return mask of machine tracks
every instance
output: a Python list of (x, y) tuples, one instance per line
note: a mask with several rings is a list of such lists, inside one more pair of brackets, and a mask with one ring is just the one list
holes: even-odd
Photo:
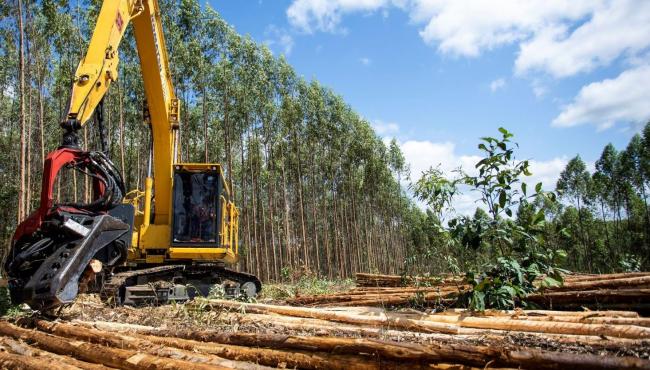
[(100, 292), (101, 299), (106, 302), (112, 302), (115, 304), (121, 304), (122, 300), (122, 294), (121, 289), (126, 287), (129, 279), (136, 279), (141, 276), (146, 276), (154, 279), (157, 275), (161, 275), (161, 277), (168, 273), (182, 270), (186, 266), (182, 265), (168, 265), (136, 270), (133, 270), (116, 273), (108, 277), (103, 283)]
[[(123, 304), (127, 289), (133, 289), (148, 290), (155, 293), (158, 283), (163, 282), (167, 287), (184, 286), (176, 284), (176, 277), (186, 281), (195, 281), (207, 278), (223, 283), (227, 281), (238, 283), (237, 289), (225, 289), (226, 296), (236, 297), (242, 294), (254, 296), (261, 291), (262, 285), (258, 278), (251, 274), (232, 270), (212, 264), (206, 265), (167, 265), (119, 272), (106, 277), (101, 285), (99, 292), (102, 300), (117, 305)], [(165, 299), (153, 298), (160, 303), (165, 303)], [(207, 291), (202, 292), (199, 288), (198, 293), (202, 295), (207, 295)]]

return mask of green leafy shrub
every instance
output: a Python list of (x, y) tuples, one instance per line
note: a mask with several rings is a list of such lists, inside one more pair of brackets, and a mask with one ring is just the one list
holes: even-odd
[(530, 307), (526, 299), (527, 295), (539, 289), (560, 286), (563, 282), (563, 274), (568, 271), (555, 267), (566, 255), (565, 251), (546, 251), (546, 253), (531, 253), (520, 261), (515, 258), (500, 257), (495, 264), (488, 266), (483, 273), (468, 272), (466, 276), (467, 281), (473, 288), (460, 301), (473, 310), (482, 311), (488, 308), (501, 309), (513, 309), (517, 307)]

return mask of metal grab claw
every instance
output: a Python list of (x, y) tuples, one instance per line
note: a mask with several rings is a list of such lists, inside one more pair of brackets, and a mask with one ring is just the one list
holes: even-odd
[[(86, 236), (73, 240), (64, 241), (49, 257), (45, 259), (23, 288), (12, 283), (12, 297), (21, 297), (20, 302), (29, 304), (32, 309), (44, 310), (72, 302), (77, 297), (79, 286), (79, 281), (87, 266), (99, 251), (113, 243), (130, 230), (130, 226), (116, 218), (109, 215), (101, 215), (94, 217), (92, 225), (85, 225), (90, 230)], [(126, 257), (126, 246), (118, 252)]]

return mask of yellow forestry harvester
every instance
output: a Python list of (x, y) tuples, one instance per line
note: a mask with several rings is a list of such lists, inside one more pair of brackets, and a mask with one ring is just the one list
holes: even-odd
[[(178, 163), (180, 105), (174, 94), (157, 0), (104, 0), (85, 58), (80, 63), (75, 74), (68, 112), (61, 125), (64, 130), (62, 145), (47, 156), (44, 166), (40, 207), (17, 227), (4, 268), (9, 280), (9, 289), (14, 303), (27, 303), (34, 309), (48, 309), (72, 302), (81, 290), (96, 291), (103, 298), (118, 304), (135, 304), (150, 302), (185, 301), (198, 294), (205, 295), (216, 286), (222, 286), (228, 296), (255, 296), (261, 289), (261, 283), (255, 276), (225, 268), (238, 260), (238, 212), (219, 163)], [(152, 136), (144, 191), (136, 190), (126, 193), (121, 175), (106, 154), (106, 141), (103, 128), (102, 101), (112, 82), (116, 81), (119, 61), (118, 47), (129, 24), (133, 24), (146, 96), (144, 118)], [(53, 197), (56, 176), (62, 168), (72, 168), (92, 178), (94, 199), (91, 203), (56, 203)], [(81, 151), (77, 132), (92, 119), (98, 125), (102, 144), (101, 151)]]

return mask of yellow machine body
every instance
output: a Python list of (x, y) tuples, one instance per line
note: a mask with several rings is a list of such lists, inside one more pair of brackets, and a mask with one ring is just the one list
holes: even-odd
[[(234, 204), (221, 165), (208, 163), (178, 163), (180, 109), (179, 100), (175, 97), (157, 0), (104, 0), (86, 55), (79, 65), (75, 75), (67, 119), (78, 121), (81, 127), (86, 124), (109, 87), (118, 77), (118, 49), (127, 26), (132, 22), (138, 51), (146, 96), (146, 107), (145, 118), (151, 130), (152, 143), (149, 174), (145, 180), (145, 189), (130, 191), (124, 201), (133, 204), (136, 210), (132, 241), (128, 255), (128, 265), (155, 265), (180, 262), (220, 262), (232, 264), (238, 261), (238, 210)], [(175, 241), (174, 217), (175, 213), (174, 204), (175, 174), (179, 171), (194, 174), (212, 173), (218, 175), (221, 184), (215, 208), (219, 210), (214, 225), (218, 230), (218, 236), (203, 244), (201, 240)]]

